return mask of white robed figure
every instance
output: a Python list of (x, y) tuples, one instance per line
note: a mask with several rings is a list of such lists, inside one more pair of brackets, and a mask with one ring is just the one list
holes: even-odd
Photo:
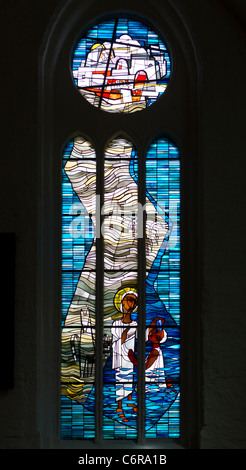
[(115, 371), (116, 389), (116, 393), (117, 411), (120, 415), (123, 421), (128, 421), (124, 414), (122, 406), (122, 400), (127, 398), (128, 402), (127, 406), (132, 406), (134, 411), (138, 411), (134, 403), (130, 403), (132, 399), (133, 383), (133, 372), (134, 368), (133, 364), (129, 358), (129, 350), (135, 350), (135, 343), (137, 322), (131, 319), (131, 314), (137, 307), (137, 294), (136, 290), (127, 289), (123, 289), (116, 294), (121, 296), (120, 310), (123, 315), (122, 318), (114, 321), (111, 330), (113, 339), (112, 346), (112, 367)]

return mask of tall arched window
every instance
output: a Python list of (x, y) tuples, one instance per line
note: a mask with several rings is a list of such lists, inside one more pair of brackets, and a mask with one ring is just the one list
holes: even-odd
[[(42, 304), (56, 288), (60, 292), (52, 306), (61, 311), (61, 340), (59, 348), (61, 368), (60, 374), (61, 386), (60, 417), (56, 432), (62, 440), (95, 441), (100, 445), (109, 440), (135, 441), (149, 444), (154, 439), (181, 440), (186, 420), (189, 374), (184, 362), (192, 329), (183, 324), (191, 318), (192, 304), (196, 289), (194, 267), (189, 251), (194, 240), (194, 229), (186, 226), (191, 223), (196, 224), (194, 208), (188, 204), (191, 163), (194, 147), (189, 126), (194, 125), (193, 98), (186, 104), (191, 92), (185, 59), (168, 21), (159, 21), (155, 12), (150, 19), (145, 11), (121, 13), (109, 10), (107, 16), (86, 11), (74, 0), (61, 13), (51, 34), (57, 49), (55, 53), (45, 49), (43, 65), (44, 72), (52, 62), (52, 80), (48, 81), (44, 73), (43, 83), (46, 87), (42, 104), (44, 149), (50, 143), (47, 160), (52, 181), (49, 195), (44, 196), (43, 210), (53, 196), (48, 212), (54, 211), (58, 194), (61, 218), (53, 220), (54, 228), (62, 233), (49, 274), (50, 283)], [(43, 236), (42, 250), (51, 252), (54, 240)], [(57, 41), (63, 24), (70, 25), (63, 41)], [(60, 261), (61, 271), (52, 270)], [(81, 12), (71, 20), (71, 12)], [(54, 319), (49, 319), (50, 326), (54, 325)], [(65, 10), (69, 20), (66, 24)]]

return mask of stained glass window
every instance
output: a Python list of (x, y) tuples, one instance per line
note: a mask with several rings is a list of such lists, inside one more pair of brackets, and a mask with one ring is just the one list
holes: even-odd
[[(116, 139), (109, 144), (105, 151), (104, 172), (105, 197), (104, 202), (104, 223), (102, 229), (104, 237), (104, 305), (102, 311), (104, 328), (103, 347), (103, 435), (105, 439), (137, 438), (137, 352), (138, 330), (138, 239), (138, 219), (140, 208), (138, 202), (138, 158), (136, 150), (132, 144), (124, 139)], [(154, 142), (147, 151), (146, 166), (146, 368), (145, 376), (146, 388), (146, 437), (179, 437), (179, 368), (180, 270), (180, 239), (179, 228), (180, 206), (180, 166), (178, 149), (165, 137)], [(62, 341), (62, 438), (93, 438), (95, 434), (94, 410), (95, 405), (95, 270), (96, 164), (95, 153), (89, 143), (80, 137), (70, 142), (64, 150), (63, 197), (63, 318)]]
[(82, 95), (94, 106), (110, 112), (120, 112), (129, 113), (141, 110), (155, 102), (165, 91), (170, 75), (171, 68), (170, 57), (165, 44), (153, 30), (138, 21), (125, 18), (119, 18), (97, 24), (88, 31), (86, 35), (82, 37), (76, 47), (73, 58), (73, 75), (75, 83)]
[[(102, 338), (102, 439), (136, 439), (138, 435), (138, 414), (144, 412), (145, 420), (145, 438), (179, 438), (180, 409), (179, 405), (180, 343), (179, 325), (180, 321), (180, 157), (178, 148), (165, 136), (153, 141), (145, 155), (139, 155), (136, 147), (124, 137), (113, 138), (104, 149), (103, 173), (98, 176), (96, 151), (89, 140), (80, 136), (68, 142), (63, 151), (62, 189), (62, 322), (61, 407), (61, 438), (66, 439), (93, 439), (96, 435), (96, 399), (97, 375), (95, 351), (97, 339), (98, 311), (96, 307), (97, 258), (96, 237), (103, 236), (104, 275), (100, 279), (103, 289), (103, 301), (100, 312)], [(170, 74), (170, 59), (165, 45), (150, 28), (136, 21), (119, 18), (101, 23), (90, 29), (76, 46), (73, 57), (73, 73), (75, 82), (83, 96), (95, 106), (111, 112), (131, 112), (143, 110), (154, 102), (165, 90)], [(141, 291), (139, 287), (139, 240), (144, 238), (145, 251), (145, 303), (144, 312), (139, 308)], [(145, 343), (145, 368), (144, 377), (145, 410), (140, 410), (138, 400), (140, 389), (138, 369), (140, 341)], [(140, 158), (146, 160), (146, 173), (144, 179), (146, 187), (144, 206), (139, 203)], [(103, 180), (103, 207), (98, 202), (97, 177)], [(144, 320), (145, 337), (139, 327), (141, 316)], [(102, 220), (97, 212), (101, 206)]]

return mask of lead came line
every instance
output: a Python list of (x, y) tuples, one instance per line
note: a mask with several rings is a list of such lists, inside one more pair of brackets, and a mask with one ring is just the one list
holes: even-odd
[(117, 27), (118, 23), (118, 19), (116, 19), (113, 33), (112, 40), (108, 57), (106, 69), (104, 76), (103, 84), (102, 87), (102, 91), (99, 100), (99, 109), (101, 106), (101, 104), (104, 90), (106, 81), (107, 74), (110, 62), (111, 55), (113, 47), (114, 41), (115, 43)]
[[(100, 229), (96, 226), (96, 231), (99, 235), (96, 240), (96, 332), (95, 355), (95, 441), (101, 442), (103, 435), (103, 318), (102, 311), (104, 303), (104, 282), (100, 282), (104, 277), (104, 239)], [(95, 208), (100, 211), (96, 221), (99, 221), (101, 228), (103, 220), (102, 209), (104, 202), (104, 178), (99, 177), (104, 173), (104, 153), (100, 150), (98, 150), (97, 161), (97, 169), (96, 173), (97, 179), (96, 183), (97, 189), (97, 193), (101, 196), (96, 200), (100, 207)]]
[[(138, 286), (139, 302), (138, 325), (138, 368), (137, 379), (138, 385), (137, 389), (138, 397), (138, 441), (141, 445), (145, 438), (145, 330), (146, 314), (145, 303), (146, 267), (145, 236), (144, 236), (138, 238)], [(138, 199), (143, 208), (146, 198), (145, 156), (141, 152), (138, 161), (139, 166), (138, 179)], [(141, 222), (140, 220), (143, 235), (146, 233), (146, 211), (143, 211), (142, 215), (143, 217)]]

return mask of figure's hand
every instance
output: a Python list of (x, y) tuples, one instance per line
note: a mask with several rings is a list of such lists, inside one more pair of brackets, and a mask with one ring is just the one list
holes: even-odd
[(132, 363), (137, 366), (137, 360), (134, 353), (132, 349), (130, 349), (128, 353), (128, 356)]
[(147, 369), (151, 367), (154, 362), (155, 362), (158, 357), (159, 354), (157, 350), (156, 349), (152, 349), (145, 363), (145, 369)]

